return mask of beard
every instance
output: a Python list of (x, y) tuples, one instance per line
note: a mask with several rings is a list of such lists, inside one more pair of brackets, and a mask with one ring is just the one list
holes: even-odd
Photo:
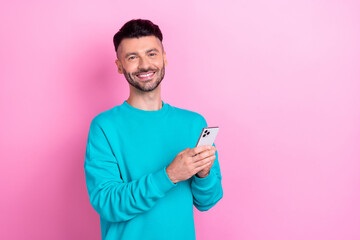
[[(139, 69), (139, 71), (135, 73), (129, 73), (124, 70), (126, 69), (122, 69), (125, 77), (128, 83), (137, 89), (143, 92), (148, 92), (152, 91), (158, 87), (163, 79), (165, 74), (165, 65), (163, 61), (163, 65), (161, 69), (155, 69), (151, 68), (147, 69)], [(155, 81), (153, 84), (154, 79), (151, 79), (147, 81), (141, 82), (136, 81), (135, 78), (137, 74), (149, 72), (149, 71), (153, 71), (155, 72), (154, 77), (156, 77)], [(157, 74), (160, 73), (159, 75)], [(155, 76), (158, 75), (157, 77)]]

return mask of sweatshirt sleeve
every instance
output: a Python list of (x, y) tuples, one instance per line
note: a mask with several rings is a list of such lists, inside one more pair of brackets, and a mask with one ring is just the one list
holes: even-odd
[(168, 191), (176, 186), (169, 178), (166, 172), (166, 167), (160, 169), (156, 172), (146, 175), (135, 181), (126, 182), (122, 180), (120, 171), (115, 157), (105, 134), (102, 128), (97, 122), (93, 120), (90, 127), (87, 143), (84, 166), (86, 183), (91, 205), (96, 210), (100, 217), (110, 222), (120, 222), (129, 220), (151, 209), (159, 199), (165, 196)]
[[(216, 150), (215, 155), (216, 157), (213, 165), (210, 171), (208, 176), (204, 178), (200, 178), (195, 175), (192, 177), (191, 186), (193, 197), (193, 202), (195, 207), (200, 211), (207, 211), (217, 203), (223, 196), (223, 191), (221, 182), (222, 178), (218, 158), (218, 153)], [(207, 126), (206, 120), (203, 117), (203, 127)], [(215, 143), (212, 145), (216, 147)]]

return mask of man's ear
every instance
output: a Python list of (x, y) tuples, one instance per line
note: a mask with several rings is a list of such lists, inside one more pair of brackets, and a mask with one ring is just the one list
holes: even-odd
[(121, 64), (119, 60), (117, 59), (116, 58), (115, 62), (117, 66), (118, 72), (119, 74), (123, 74), (123, 72)]
[(164, 61), (165, 66), (167, 66), (167, 62), (166, 53), (167, 52), (163, 51), (163, 55)]

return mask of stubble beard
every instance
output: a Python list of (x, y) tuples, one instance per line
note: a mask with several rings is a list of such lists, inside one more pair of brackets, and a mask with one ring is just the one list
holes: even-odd
[[(134, 79), (134, 74), (126, 72), (125, 69), (122, 69), (125, 77), (128, 83), (137, 89), (143, 92), (148, 92), (152, 91), (158, 87), (162, 81), (164, 77), (165, 73), (165, 65), (163, 61), (163, 65), (160, 71), (160, 76), (157, 77), (155, 83), (151, 84), (150, 82), (146, 82), (140, 83)], [(156, 75), (158, 72), (158, 70), (154, 69), (140, 69), (138, 73), (142, 72), (155, 71), (156, 71)], [(151, 79), (151, 83), (153, 80), (154, 79)]]

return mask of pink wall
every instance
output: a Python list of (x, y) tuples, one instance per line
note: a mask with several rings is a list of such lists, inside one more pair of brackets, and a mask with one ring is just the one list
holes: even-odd
[(360, 127), (360, 1), (340, 0), (325, 1), (311, 0), (287, 1), (283, 0), (217, 1), (138, 1), (9, 1), (0, 8), (1, 27), (0, 66), (1, 145), (0, 150), (0, 239), (100, 239), (100, 229), (98, 216), (88, 201), (83, 168), (86, 140), (91, 119), (97, 114), (121, 103), (128, 95), (128, 85), (122, 76), (117, 74), (114, 62), (115, 56), (112, 44), (113, 34), (128, 20), (135, 18), (149, 18), (162, 28), (169, 63), (162, 87), (163, 100), (171, 105), (196, 111), (204, 115), (210, 125), (219, 125), (221, 129), (216, 141), (223, 178), (224, 198), (209, 212), (194, 212), (198, 239), (209, 239), (277, 240), (360, 239)]

